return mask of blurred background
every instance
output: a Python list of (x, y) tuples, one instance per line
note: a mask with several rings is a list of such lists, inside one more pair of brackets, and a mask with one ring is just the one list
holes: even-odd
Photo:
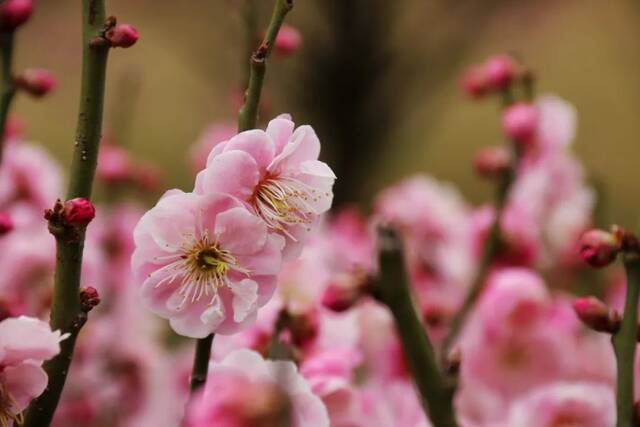
[[(482, 0), (449, 2), (442, 0), (298, 0), (287, 21), (303, 34), (303, 45), (299, 53), (287, 59), (272, 58), (268, 66), (266, 86), (269, 108), (262, 122), (282, 112), (291, 112), (296, 122), (313, 124), (323, 143), (323, 155), (337, 172), (336, 204), (359, 202), (365, 207), (380, 188), (410, 174), (423, 171), (457, 184), (471, 202), (480, 203), (489, 199), (492, 187), (474, 176), (470, 162), (477, 148), (500, 141), (498, 102), (472, 102), (461, 97), (457, 82), (462, 69), (492, 53), (511, 52), (537, 72), (539, 93), (554, 92), (575, 104), (579, 113), (579, 131), (573, 148), (605, 195), (605, 220), (636, 226), (640, 207), (638, 161), (640, 154), (640, 49), (640, 4), (630, 0), (607, 2), (597, 0), (531, 1)], [(193, 175), (188, 166), (186, 151), (210, 123), (236, 120), (231, 94), (241, 86), (246, 70), (245, 1), (256, 4), (259, 29), (266, 26), (273, 1), (262, 0), (108, 0), (108, 13), (134, 25), (142, 39), (133, 49), (112, 51), (109, 63), (104, 131), (141, 157), (159, 165), (164, 176), (163, 186), (191, 190)], [(19, 96), (14, 110), (25, 125), (28, 138), (45, 146), (67, 168), (72, 151), (80, 82), (80, 6), (77, 0), (38, 0), (32, 20), (18, 33), (15, 71), (30, 67), (49, 68), (59, 80), (56, 92), (39, 102)]]

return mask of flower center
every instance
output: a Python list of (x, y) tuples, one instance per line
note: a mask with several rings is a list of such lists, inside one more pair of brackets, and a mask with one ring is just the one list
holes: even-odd
[(195, 241), (191, 240), (183, 244), (181, 252), (177, 255), (171, 255), (170, 258), (178, 258), (164, 267), (172, 272), (155, 285), (158, 287), (165, 283), (170, 283), (179, 278), (181, 283), (178, 292), (181, 299), (177, 307), (178, 310), (182, 309), (187, 302), (194, 303), (205, 297), (210, 298), (209, 305), (219, 304), (218, 295), (218, 289), (224, 286), (230, 287), (231, 283), (228, 278), (229, 273), (234, 272), (246, 275), (250, 275), (250, 270), (240, 266), (236, 258), (227, 250), (221, 248), (218, 243), (209, 238), (208, 233), (205, 231), (200, 239)]
[(252, 205), (268, 226), (282, 232), (295, 241), (296, 239), (285, 229), (289, 226), (310, 224), (313, 220), (314, 208), (308, 203), (315, 202), (326, 195), (319, 194), (317, 190), (302, 182), (293, 178), (268, 176), (258, 186), (251, 200)]

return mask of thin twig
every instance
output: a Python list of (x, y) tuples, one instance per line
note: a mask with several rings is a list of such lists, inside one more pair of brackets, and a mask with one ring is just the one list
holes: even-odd
[(636, 340), (638, 328), (637, 324), (638, 318), (638, 301), (640, 293), (640, 259), (637, 253), (625, 255), (625, 267), (627, 278), (626, 296), (622, 323), (619, 331), (613, 335), (612, 340), (616, 359), (617, 369), (616, 405), (617, 409), (617, 427), (628, 427), (632, 426), (634, 411), (634, 367), (636, 348)]
[(245, 102), (240, 110), (238, 120), (238, 131), (240, 132), (255, 128), (257, 121), (260, 100), (266, 69), (266, 62), (271, 53), (277, 35), (281, 27), (285, 17), (293, 7), (293, 0), (276, 0), (271, 20), (262, 43), (259, 47), (252, 55), (250, 61), (250, 69), (249, 84), (245, 96)]
[(214, 334), (207, 335), (207, 337), (197, 340), (192, 371), (190, 387), (191, 393), (195, 392), (205, 384), (208, 372), (208, 367), (211, 353)]
[[(67, 200), (79, 197), (90, 199), (96, 167), (101, 131), (107, 57), (109, 49), (108, 45), (94, 42), (102, 37), (105, 29), (105, 0), (82, 0), (83, 53), (82, 82), (75, 149), (70, 172)], [(62, 232), (51, 231), (56, 236), (57, 250), (54, 290), (50, 321), (52, 329), (70, 333), (71, 337), (61, 343), (61, 353), (43, 365), (50, 379), (45, 392), (30, 404), (24, 427), (48, 427), (52, 420), (62, 392), (73, 355), (76, 336), (80, 328), (76, 327), (78, 318), (81, 314), (80, 297), (79, 292), (85, 233), (84, 228), (74, 230), (70, 229)]]

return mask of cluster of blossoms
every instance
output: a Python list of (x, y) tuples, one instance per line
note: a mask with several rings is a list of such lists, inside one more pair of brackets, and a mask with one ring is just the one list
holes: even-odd
[[(417, 392), (392, 313), (376, 292), (378, 273), (376, 227), (392, 226), (400, 235), (411, 298), (424, 331), (439, 354), (447, 352), (447, 337), (480, 271), (486, 271), (480, 295), (454, 344), (459, 360), (450, 359), (456, 386), (454, 404), (458, 424), (465, 427), (610, 427), (615, 423), (615, 360), (607, 334), (615, 334), (621, 327), (620, 305), (625, 286), (618, 273), (606, 278), (611, 284), (602, 297), (572, 298), (571, 289), (580, 278), (581, 259), (595, 266), (608, 265), (618, 254), (637, 251), (640, 243), (624, 230), (591, 231), (596, 193), (587, 184), (582, 167), (569, 149), (576, 135), (576, 109), (554, 94), (532, 98), (533, 74), (509, 55), (498, 55), (464, 75), (462, 87), (474, 100), (498, 93), (505, 101), (500, 127), (510, 144), (480, 149), (473, 165), (480, 176), (506, 182), (508, 188), (497, 206), (472, 206), (454, 186), (427, 175), (413, 176), (378, 193), (369, 218), (355, 208), (342, 208), (329, 215), (335, 174), (320, 158), (320, 140), (311, 126), (296, 126), (289, 115), (278, 116), (262, 128), (239, 132), (226, 124), (211, 125), (190, 151), (188, 160), (196, 176), (192, 191), (168, 190), (149, 211), (132, 202), (116, 201), (97, 209), (85, 199), (72, 199), (47, 212), (87, 228), (81, 282), (93, 304), (102, 299), (80, 335), (65, 390), (52, 425), (59, 427), (176, 427), (250, 427), (428, 427), (433, 424)], [(67, 338), (44, 323), (51, 310), (55, 244), (41, 215), (62, 193), (60, 168), (41, 148), (26, 142), (18, 126), (8, 123), (0, 168), (0, 375), (0, 426), (21, 425), (26, 406), (45, 389), (48, 380), (41, 364), (60, 353), (60, 342)], [(158, 172), (114, 143), (102, 143), (96, 177), (109, 189), (132, 186), (145, 192), (158, 186)], [(189, 381), (193, 351), (184, 349), (180, 336), (203, 339), (216, 334), (204, 387), (190, 398)], [(29, 0), (7, 0), (0, 5), (0, 31), (14, 31), (32, 13)], [(16, 78), (15, 86), (39, 97), (56, 86), (48, 74), (33, 69)], [(100, 41), (112, 47), (128, 47), (138, 39), (133, 27), (113, 22)], [(276, 41), (274, 51), (286, 57), (300, 48), (301, 39), (295, 28), (285, 27)], [(523, 100), (514, 103), (513, 91), (519, 84), (525, 88)], [(487, 258), (487, 248), (497, 233), (496, 252)], [(140, 309), (140, 302), (171, 325)]]

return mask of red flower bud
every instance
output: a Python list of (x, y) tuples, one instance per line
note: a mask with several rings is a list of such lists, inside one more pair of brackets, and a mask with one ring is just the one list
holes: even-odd
[(126, 48), (130, 47), (136, 43), (139, 38), (139, 34), (136, 29), (132, 26), (128, 24), (119, 24), (112, 28), (106, 32), (105, 37), (110, 43), (111, 47), (117, 47)]
[(512, 82), (514, 78), (516, 70), (516, 64), (512, 57), (505, 55), (496, 55), (489, 58), (484, 65), (484, 72), (489, 86), (494, 89), (500, 90), (509, 86)]
[(33, 11), (33, 0), (5, 0), (0, 6), (0, 29), (7, 31), (12, 31), (14, 30), (26, 22), (30, 17)]
[(509, 168), (511, 159), (510, 153), (505, 147), (499, 146), (494, 146), (490, 147), (484, 147), (477, 152), (474, 158), (473, 164), (475, 172), (481, 177), (492, 178), (499, 177)]
[(55, 89), (57, 83), (53, 75), (47, 69), (29, 69), (15, 79), (15, 83), (18, 88), (23, 90), (35, 97), (41, 97)]
[(486, 74), (484, 68), (479, 66), (472, 66), (461, 76), (460, 85), (465, 95), (472, 99), (478, 99), (483, 97), (487, 93), (489, 88)]
[(621, 248), (621, 241), (618, 234), (611, 233), (603, 230), (593, 229), (583, 233), (580, 242), (580, 257), (590, 266), (598, 268), (603, 267), (613, 262)]
[(76, 225), (85, 226), (90, 223), (95, 216), (95, 207), (90, 201), (84, 198), (76, 198), (67, 201), (64, 203), (63, 214), (62, 212), (63, 218), (67, 223)]
[(620, 327), (620, 315), (615, 311), (609, 308), (605, 303), (594, 297), (590, 296), (576, 299), (573, 304), (574, 311), (582, 322), (588, 327), (599, 332), (615, 333)]
[(0, 213), (0, 236), (6, 234), (11, 231), (14, 227), (14, 223), (10, 215), (9, 215), (5, 213)]
[(98, 292), (95, 288), (91, 287), (87, 287), (80, 290), (80, 298), (81, 308), (86, 314), (90, 311), (100, 303), (100, 297)]
[(347, 310), (353, 306), (359, 299), (361, 292), (357, 286), (343, 286), (334, 284), (330, 284), (326, 289), (322, 297), (322, 301), (321, 302), (324, 307), (335, 312), (342, 312)]
[(502, 128), (505, 135), (508, 139), (523, 144), (530, 143), (536, 133), (538, 122), (538, 113), (536, 108), (532, 104), (524, 103), (518, 103), (509, 107), (503, 112), (502, 119)]

